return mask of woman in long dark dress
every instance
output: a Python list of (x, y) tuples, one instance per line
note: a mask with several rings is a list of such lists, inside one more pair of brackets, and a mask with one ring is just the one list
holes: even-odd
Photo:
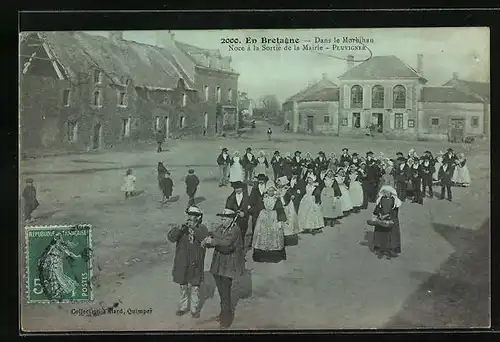
[(393, 187), (386, 185), (381, 188), (378, 195), (375, 208), (373, 214), (372, 220), (386, 221), (389, 220), (393, 222), (392, 227), (387, 227), (380, 225), (375, 225), (373, 240), (373, 250), (377, 255), (379, 259), (383, 258), (390, 259), (398, 256), (401, 252), (401, 237), (398, 213), (402, 202), (397, 196), (397, 192)]

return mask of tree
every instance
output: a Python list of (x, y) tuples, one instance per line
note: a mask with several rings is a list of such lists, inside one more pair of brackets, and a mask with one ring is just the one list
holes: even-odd
[(280, 116), (281, 112), (281, 105), (276, 95), (266, 95), (262, 97), (261, 97), (259, 101), (259, 106), (265, 116), (270, 118)]

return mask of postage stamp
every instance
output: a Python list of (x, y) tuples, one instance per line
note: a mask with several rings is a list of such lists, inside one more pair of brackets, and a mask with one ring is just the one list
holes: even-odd
[(93, 300), (92, 277), (92, 226), (86, 224), (76, 225), (26, 226), (26, 265), (27, 297), (28, 303), (75, 302), (85, 302)]

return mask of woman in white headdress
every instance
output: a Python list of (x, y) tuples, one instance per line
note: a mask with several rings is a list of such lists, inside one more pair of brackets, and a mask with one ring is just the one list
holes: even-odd
[(470, 185), (471, 182), (470, 175), (466, 162), (465, 154), (464, 153), (460, 153), (458, 160), (457, 160), (453, 178), (455, 179), (451, 180), (457, 184), (457, 185), (466, 187)]
[(342, 168), (337, 170), (337, 174), (335, 177), (341, 191), (340, 205), (341, 209), (343, 212), (344, 216), (347, 216), (353, 208), (353, 205), (351, 200), (349, 191), (347, 185), (349, 181), (349, 180), (346, 176), (344, 169), (343, 170)]
[(244, 171), (241, 162), (240, 155), (238, 151), (235, 151), (230, 161), (229, 178), (230, 183), (241, 181), (239, 182), (243, 182), (244, 178)]
[(306, 179), (305, 192), (300, 203), (298, 214), (299, 229), (304, 233), (310, 233), (312, 234), (321, 233), (324, 225), (323, 215), (321, 211), (321, 193), (322, 189), (319, 183), (316, 182), (316, 176), (312, 174), (309, 174)]
[(254, 174), (256, 175), (261, 174), (268, 175), (269, 165), (268, 161), (265, 155), (265, 152), (261, 150), (257, 159), (257, 164), (254, 170)]
[(288, 178), (285, 176), (281, 176), (277, 181), (278, 193), (283, 204), (286, 218), (286, 221), (282, 222), (284, 233), (284, 240), (285, 246), (298, 245), (298, 236), (299, 230), (298, 219), (294, 204), (295, 195), (294, 190), (290, 187)]
[(379, 258), (385, 258), (390, 259), (397, 256), (401, 253), (401, 235), (398, 214), (402, 203), (400, 199), (398, 198), (396, 190), (391, 186), (385, 185), (380, 190), (377, 197), (375, 208), (373, 212), (373, 216), (371, 221), (368, 221), (374, 226), (373, 245), (373, 250)]
[(438, 173), (440, 168), (443, 163), (443, 156), (444, 154), (441, 150), (435, 160), (435, 165), (434, 163), (435, 170), (433, 174), (433, 183), (435, 184), (439, 182)]
[(353, 207), (354, 212), (359, 212), (363, 204), (364, 195), (362, 186), (360, 181), (361, 177), (357, 166), (353, 164), (350, 168), (348, 176), (350, 180), (349, 187), (349, 193)]
[(275, 187), (271, 185), (266, 188), (263, 198), (264, 207), (260, 212), (256, 222), (255, 229), (253, 235), (253, 259), (255, 262), (276, 263), (286, 259), (286, 254), (284, 242), (284, 232), (282, 224), (286, 219), (283, 205)]
[(340, 200), (342, 194), (338, 184), (334, 176), (333, 170), (328, 170), (323, 173), (323, 185), (321, 195), (321, 209), (325, 223), (325, 226), (329, 225), (333, 227), (334, 225), (340, 223), (337, 218), (341, 218), (344, 215), (341, 209)]

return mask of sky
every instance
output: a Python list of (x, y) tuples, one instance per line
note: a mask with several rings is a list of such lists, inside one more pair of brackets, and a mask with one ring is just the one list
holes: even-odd
[[(415, 68), (418, 54), (423, 54), (423, 74), (428, 80), (428, 85), (441, 85), (450, 79), (455, 71), (460, 78), (477, 81), (489, 81), (490, 36), (489, 28), (398, 28), (364, 29), (316, 29), (306, 30), (302, 29), (276, 30), (197, 30), (173, 31), (176, 40), (204, 48), (219, 49), (222, 55), (231, 56), (233, 69), (240, 74), (238, 85), (239, 91), (246, 91), (250, 98), (256, 99), (267, 94), (275, 94), (281, 102), (303, 89), (310, 83), (319, 80), (325, 73), (333, 82), (338, 83), (337, 77), (343, 74), (347, 67), (345, 59), (348, 54), (354, 55), (355, 60), (367, 59), (368, 55), (365, 51), (331, 51), (319, 53), (308, 51), (229, 51), (228, 44), (221, 44), (221, 38), (239, 38), (242, 42), (247, 37), (287, 37), (298, 38), (302, 40), (312, 40), (316, 37), (331, 39), (335, 37), (362, 37), (373, 40), (368, 46), (374, 55), (395, 55), (407, 64)], [(167, 31), (124, 31), (124, 39), (155, 45), (157, 41), (157, 37), (167, 33)], [(89, 33), (107, 36), (107, 32), (92, 31)], [(323, 44), (330, 47), (333, 44)]]

